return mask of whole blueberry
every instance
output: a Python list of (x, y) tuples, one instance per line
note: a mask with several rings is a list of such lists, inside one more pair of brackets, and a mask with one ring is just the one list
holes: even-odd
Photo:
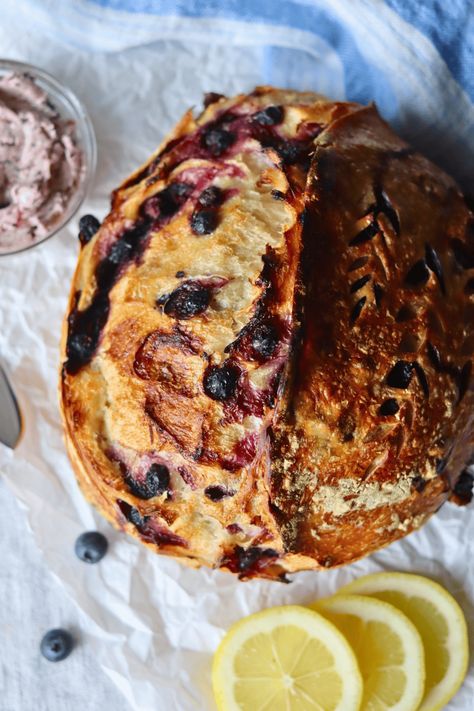
[(41, 653), (48, 661), (55, 662), (61, 661), (68, 657), (72, 650), (74, 645), (74, 641), (71, 634), (67, 631), (63, 629), (52, 629), (45, 634), (42, 639), (40, 645), (40, 649)]
[(164, 314), (181, 319), (189, 319), (204, 312), (208, 307), (211, 299), (212, 291), (198, 282), (186, 282), (175, 289), (168, 297), (164, 305)]
[(142, 499), (149, 499), (162, 494), (169, 489), (170, 483), (170, 477), (169, 470), (164, 464), (153, 463), (147, 471), (144, 482), (139, 483), (128, 477), (128, 485), (133, 494)]
[(190, 223), (193, 233), (200, 236), (212, 233), (216, 228), (218, 224), (218, 214), (216, 209), (212, 208), (205, 208), (196, 210), (191, 214)]
[(261, 125), (272, 126), (278, 124), (282, 122), (284, 116), (284, 112), (282, 107), (273, 105), (269, 106), (253, 115), (253, 120)]
[(278, 334), (275, 327), (271, 324), (267, 323), (260, 323), (255, 328), (252, 335), (251, 342), (252, 348), (258, 356), (265, 358), (270, 358), (274, 353), (278, 345)]
[(210, 366), (206, 371), (203, 382), (204, 386), (204, 390), (207, 396), (214, 400), (223, 401), (227, 400), (233, 396), (237, 388), (240, 372), (237, 367), (229, 363), (225, 363), (219, 366)]
[(198, 198), (198, 202), (201, 207), (213, 207), (218, 205), (222, 202), (223, 194), (221, 189), (218, 186), (212, 185), (202, 191)]
[(201, 137), (201, 145), (210, 152), (213, 156), (218, 157), (223, 153), (235, 142), (236, 138), (235, 134), (219, 127), (208, 127), (203, 133)]
[(83, 561), (90, 564), (94, 564), (100, 561), (106, 554), (108, 547), (108, 542), (104, 535), (97, 531), (89, 531), (80, 535), (75, 542), (75, 552), (78, 558)]

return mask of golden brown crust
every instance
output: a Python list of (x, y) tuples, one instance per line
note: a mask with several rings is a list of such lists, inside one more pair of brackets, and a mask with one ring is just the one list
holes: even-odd
[(292, 410), (275, 426), (272, 499), (280, 511), (279, 519), (287, 549), (306, 553), (328, 567), (349, 562), (383, 546), (417, 527), (447, 499), (468, 456), (473, 429), (471, 375), (473, 335), (472, 302), (465, 294), (470, 273), (456, 259), (453, 244), (463, 245), (473, 220), (454, 182), (395, 136), (370, 106), (338, 120), (317, 139), (308, 185), (305, 252), (307, 293), (301, 348), (294, 364), (297, 374), (291, 393)]
[(453, 181), (398, 139), (372, 108), (329, 102), (317, 96), (260, 87), (253, 94), (214, 101), (196, 121), (189, 112), (151, 159), (114, 192), (111, 212), (96, 235), (82, 250), (74, 279), (62, 343), (61, 402), (69, 454), (85, 495), (112, 521), (155, 549), (195, 565), (204, 564), (230, 570), (244, 577), (277, 577), (288, 571), (345, 564), (416, 529), (450, 494), (472, 449), (472, 380), (470, 367), (474, 337), (469, 279), (473, 250), (466, 240), (473, 219)]

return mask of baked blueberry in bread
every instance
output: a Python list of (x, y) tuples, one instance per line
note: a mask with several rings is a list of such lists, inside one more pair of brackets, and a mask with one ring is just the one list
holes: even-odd
[(189, 564), (223, 568), (244, 577), (284, 578), (286, 572), (335, 566), (353, 561), (415, 530), (450, 497), (461, 503), (469, 500), (472, 478), (462, 471), (473, 455), (474, 217), (454, 181), (398, 138), (372, 107), (329, 101), (317, 95), (262, 87), (233, 99), (212, 95), (197, 120), (188, 112), (154, 155), (113, 193), (111, 211), (100, 227), (90, 218), (81, 227), (81, 252), (73, 283), (62, 343), (61, 400), (68, 450), (84, 493), (108, 519), (160, 553), (174, 556)]

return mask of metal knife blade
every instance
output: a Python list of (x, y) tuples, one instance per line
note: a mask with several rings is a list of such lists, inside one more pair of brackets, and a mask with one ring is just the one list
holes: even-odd
[(18, 442), (21, 434), (22, 424), (19, 406), (11, 385), (8, 380), (5, 372), (0, 363), (0, 442), (13, 449), (14, 449)]

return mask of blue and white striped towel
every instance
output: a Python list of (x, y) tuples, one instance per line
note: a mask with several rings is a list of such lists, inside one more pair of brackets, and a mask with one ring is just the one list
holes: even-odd
[(52, 33), (64, 42), (89, 50), (115, 51), (164, 39), (194, 42), (263, 46), (261, 72), (262, 82), (302, 89), (315, 89), (335, 98), (346, 98), (362, 102), (375, 101), (381, 112), (402, 134), (457, 177), (467, 190), (474, 174), (474, 7), (472, 0), (422, 0), (278, 0), (69, 0), (2, 0), (3, 19), (20, 14), (24, 26)]

